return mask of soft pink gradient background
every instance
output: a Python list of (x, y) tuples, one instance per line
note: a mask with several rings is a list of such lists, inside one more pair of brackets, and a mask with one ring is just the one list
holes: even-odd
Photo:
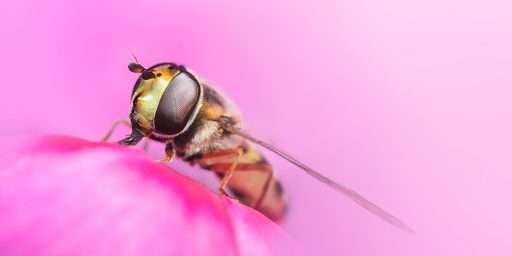
[[(400, 217), (417, 231), (417, 235), (409, 235), (381, 221), (346, 199), (320, 184), (286, 162), (267, 153), (277, 168), (291, 202), (289, 215), (283, 224), (284, 228), (314, 255), (511, 255), (512, 131), (512, 4), (508, 1), (442, 1), (414, 2), (402, 0), (379, 1), (375, 0), (317, 1), (306, 5), (292, 1), (257, 1), (253, 3), (181, 1), (172, 2), (121, 1), (107, 3), (98, 0), (72, 4), (67, 1), (0, 1), (0, 68), (3, 72), (0, 134), (27, 134), (63, 133), (91, 139), (99, 139), (114, 120), (128, 115), (130, 94), (136, 76), (127, 71), (127, 63), (132, 61), (131, 49), (145, 66), (166, 60), (185, 64), (215, 83), (233, 99), (245, 115), (247, 127), (250, 132), (286, 150), (326, 175), (351, 187)], [(202, 172), (176, 162), (174, 166), (192, 177)], [(153, 146), (152, 155), (161, 156), (158, 146)]]

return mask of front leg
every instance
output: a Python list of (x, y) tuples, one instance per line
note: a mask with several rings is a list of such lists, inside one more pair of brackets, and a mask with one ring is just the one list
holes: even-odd
[(133, 133), (124, 139), (118, 142), (119, 144), (126, 145), (130, 146), (138, 144), (143, 137), (144, 139), (144, 135), (141, 134), (136, 132), (131, 132)]
[(110, 138), (113, 133), (117, 127), (118, 126), (121, 124), (122, 124), (128, 127), (131, 127), (130, 121), (126, 119), (120, 119), (116, 121), (107, 132), (101, 140), (102, 141), (107, 142)]

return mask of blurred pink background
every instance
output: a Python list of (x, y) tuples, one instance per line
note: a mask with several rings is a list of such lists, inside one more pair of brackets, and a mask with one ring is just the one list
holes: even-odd
[[(289, 216), (281, 225), (313, 255), (512, 255), (512, 204), (509, 196), (512, 192), (512, 29), (512, 4), (508, 1), (441, 1), (369, 0), (317, 1), (307, 4), (290, 1), (223, 2), (193, 1), (126, 1), (108, 2), (95, 0), (76, 3), (65, 1), (0, 1), (0, 68), (3, 72), (0, 135), (62, 133), (95, 140), (100, 138), (115, 119), (128, 116), (130, 95), (136, 76), (127, 70), (127, 64), (133, 60), (131, 50), (145, 66), (165, 61), (181, 62), (216, 84), (237, 104), (244, 115), (248, 131), (290, 153), (330, 177), (354, 189), (398, 216), (415, 229), (417, 235), (410, 235), (385, 223), (282, 160), (267, 153), (276, 166), (291, 203)], [(172, 166), (208, 185), (216, 182), (206, 173), (175, 161)], [(153, 145), (150, 152), (156, 157), (162, 156), (161, 145)], [(120, 128), (118, 139), (129, 130)]]

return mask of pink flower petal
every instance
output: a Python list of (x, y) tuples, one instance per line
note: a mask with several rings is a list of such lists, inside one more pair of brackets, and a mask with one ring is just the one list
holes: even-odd
[(301, 250), (278, 226), (256, 211), (225, 197), (214, 194), (195, 182), (154, 161), (140, 151), (117, 145), (91, 142), (65, 136), (49, 136), (45, 137), (4, 139), (0, 149), (0, 255), (297, 255)]

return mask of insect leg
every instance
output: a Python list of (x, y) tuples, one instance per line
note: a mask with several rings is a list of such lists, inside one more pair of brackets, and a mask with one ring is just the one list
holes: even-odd
[(268, 172), (268, 175), (263, 187), (261, 194), (258, 199), (254, 204), (255, 205), (251, 206), (253, 208), (258, 210), (270, 187), (270, 184), (273, 177), (273, 173), (272, 172)]
[(117, 127), (117, 126), (121, 124), (125, 125), (129, 127), (131, 126), (129, 121), (126, 119), (120, 119), (116, 121), (107, 132), (101, 140), (105, 142), (109, 140), (111, 136)]
[[(233, 150), (232, 149), (231, 154), (236, 153), (236, 158), (231, 165), (231, 166), (228, 171), (224, 176), (221, 181), (219, 185), (219, 190), (221, 194), (226, 195), (225, 188), (229, 180), (233, 174), (240, 159), (243, 153), (243, 149), (241, 148), (237, 148)], [(223, 152), (219, 152), (217, 153), (221, 153)]]
[(165, 152), (166, 156), (158, 161), (162, 163), (163, 163), (171, 161), (173, 157), (175, 152), (173, 147), (172, 144), (173, 143), (167, 142), (165, 148)]

